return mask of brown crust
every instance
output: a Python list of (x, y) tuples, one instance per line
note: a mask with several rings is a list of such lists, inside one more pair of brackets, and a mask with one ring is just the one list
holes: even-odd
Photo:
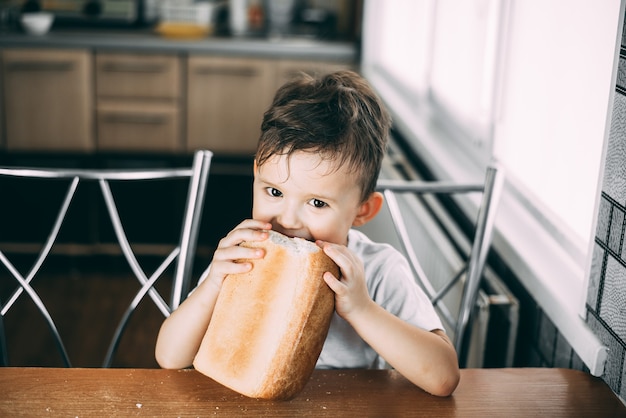
[(244, 246), (266, 248), (266, 256), (260, 260), (250, 260), (254, 267), (249, 273), (228, 276), (224, 282), (214, 310), (211, 322), (194, 361), (194, 368), (230, 388), (249, 397), (269, 399), (288, 399), (300, 392), (309, 379), (320, 353), (327, 334), (334, 307), (334, 295), (322, 278), (324, 272), (329, 271), (338, 276), (339, 270), (335, 263), (314, 244), (300, 241), (298, 245), (313, 248), (314, 252), (294, 250), (291, 246), (297, 245), (291, 238), (286, 247), (276, 242), (287, 238), (274, 233), (267, 241), (244, 243)]

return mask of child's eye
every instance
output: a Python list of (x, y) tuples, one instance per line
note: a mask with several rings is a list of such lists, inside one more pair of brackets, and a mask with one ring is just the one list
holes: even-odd
[(271, 187), (267, 187), (266, 190), (269, 195), (273, 197), (282, 197), (282, 192), (279, 190), (275, 188)]
[(323, 208), (329, 205), (326, 203), (318, 199), (312, 199), (310, 202), (310, 204), (316, 208)]

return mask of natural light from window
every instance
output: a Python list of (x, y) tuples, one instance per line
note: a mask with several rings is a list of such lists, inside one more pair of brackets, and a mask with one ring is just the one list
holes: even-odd
[[(496, 148), (495, 153), (508, 169), (551, 213), (555, 222), (562, 221), (584, 244), (590, 238), (611, 87), (611, 78), (615, 49), (616, 27), (607, 23), (617, 19), (620, 1), (614, 1), (612, 7), (599, 7), (594, 1), (554, 2), (531, 1), (516, 2), (509, 39), (509, 50), (502, 106), (502, 116), (495, 140)], [(554, 24), (556, 18), (565, 21), (569, 30)], [(584, 26), (594, 29), (581, 31)]]
[(364, 38), (364, 64), (383, 69), (410, 102), (415, 108), (431, 106), (435, 103), (443, 109), (440, 116), (444, 124), (459, 124), (468, 135), (454, 139), (481, 145), (467, 155), (482, 164), (494, 157), (505, 166), (510, 184), (548, 230), (568, 239), (580, 254), (586, 251), (591, 232), (610, 94), (619, 0), (598, 2), (587, 0), (523, 0), (407, 0), (381, 1), (367, 0), (371, 20), (366, 15)]

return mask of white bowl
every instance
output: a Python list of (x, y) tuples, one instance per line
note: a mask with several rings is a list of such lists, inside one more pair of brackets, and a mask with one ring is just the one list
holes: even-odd
[(34, 13), (26, 13), (22, 14), (20, 19), (22, 26), (26, 31), (28, 33), (34, 35), (42, 35), (46, 34), (49, 30), (54, 20), (54, 14), (47, 12), (38, 12)]

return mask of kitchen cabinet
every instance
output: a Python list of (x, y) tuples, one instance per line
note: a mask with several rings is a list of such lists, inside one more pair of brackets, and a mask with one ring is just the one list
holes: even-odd
[(90, 52), (85, 50), (43, 49), (6, 49), (2, 51), (2, 71), (4, 78), (4, 116), (6, 148), (10, 150), (31, 151), (89, 151), (94, 149), (93, 118), (92, 61)]
[(157, 152), (178, 151), (182, 149), (182, 135), (181, 112), (182, 95), (181, 80), (182, 57), (172, 54), (139, 54), (117, 53), (96, 53), (96, 62), (97, 144), (99, 150), (118, 151), (147, 151)]
[[(354, 56), (351, 46), (342, 44), (322, 45), (310, 45), (307, 54), (292, 54), (287, 45), (244, 40), (210, 40), (173, 46), (167, 40), (136, 38), (128, 34), (129, 45), (119, 39), (85, 34), (87, 41), (78, 42), (77, 37), (43, 38), (26, 37), (0, 38), (0, 82), (0, 148), (4, 151), (79, 153), (113, 152), (120, 153), (188, 154), (199, 148), (212, 149), (217, 155), (250, 157), (255, 151), (263, 115), (269, 105), (277, 88), (299, 71), (315, 74), (352, 67)], [(260, 45), (265, 49), (262, 53), (257, 50)]]
[(188, 61), (187, 119), (188, 133), (187, 145), (189, 152), (198, 148), (208, 148), (217, 153), (244, 154), (252, 155), (255, 151), (263, 115), (269, 106), (278, 87), (299, 72), (305, 72), (313, 75), (327, 73), (336, 70), (350, 68), (349, 64), (308, 60), (261, 59), (203, 56), (191, 56)]
[(203, 147), (217, 153), (232, 154), (245, 154), (252, 155), (255, 151), (264, 112), (270, 104), (275, 90), (275, 62), (271, 59), (207, 56), (196, 55), (188, 57), (187, 120), (187, 146), (188, 152)]

